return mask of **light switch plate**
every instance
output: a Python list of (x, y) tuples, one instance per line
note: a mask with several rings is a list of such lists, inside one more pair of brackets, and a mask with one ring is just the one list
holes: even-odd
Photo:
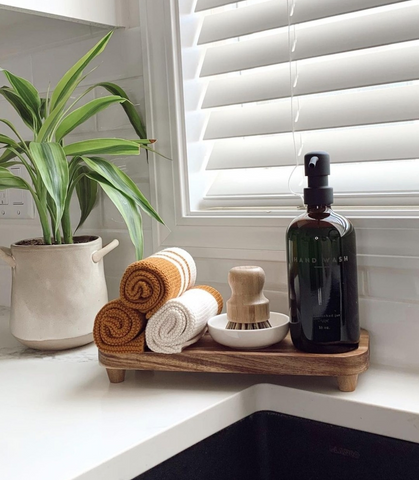
[[(0, 219), (33, 219), (35, 215), (34, 204), (33, 200), (29, 192), (25, 190), (15, 189), (8, 189), (0, 191)], [(15, 175), (28, 180), (26, 171), (25, 171), (18, 165), (10, 168), (9, 170)]]
[(9, 201), (8, 192), (8, 190), (0, 190), (0, 205), (8, 205)]

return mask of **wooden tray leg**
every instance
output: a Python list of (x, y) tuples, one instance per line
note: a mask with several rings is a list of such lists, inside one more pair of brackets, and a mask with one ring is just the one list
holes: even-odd
[(351, 392), (355, 391), (357, 384), (358, 379), (358, 375), (349, 375), (347, 376), (341, 376), (337, 377), (338, 387), (340, 391), (347, 392)]
[(126, 371), (122, 369), (111, 369), (107, 368), (106, 370), (110, 381), (112, 383), (119, 383), (124, 382), (125, 378), (125, 373)]

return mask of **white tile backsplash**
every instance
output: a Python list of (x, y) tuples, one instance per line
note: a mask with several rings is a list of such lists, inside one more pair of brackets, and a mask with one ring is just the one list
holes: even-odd
[(400, 270), (385, 268), (369, 268), (367, 274), (368, 296), (381, 299), (399, 301), (415, 303), (419, 303), (419, 279), (417, 272), (410, 270)]
[[(139, 27), (131, 29), (124, 29), (116, 30), (106, 48), (89, 66), (86, 73), (96, 67), (83, 82), (82, 85), (91, 85), (103, 81), (115, 81), (129, 78), (142, 76), (141, 38)], [(52, 48), (37, 52), (33, 54), (33, 79), (35, 86), (39, 89), (44, 89), (50, 83), (54, 86), (72, 65), (98, 42), (105, 32), (105, 31), (91, 38), (79, 40)]]
[(361, 326), (369, 331), (371, 344), (371, 358), (374, 362), (386, 365), (390, 365), (412, 369), (419, 369), (418, 341), (419, 335), (419, 305), (395, 301), (367, 298), (365, 299), (360, 299), (360, 314)]
[[(0, 36), (0, 67), (3, 69), (8, 70), (17, 75), (25, 78), (32, 82), (32, 59), (30, 55), (26, 54), (15, 56), (12, 58), (2, 57), (1, 38)], [(2, 79), (1, 84), (3, 85), (8, 83), (5, 76), (0, 73)]]

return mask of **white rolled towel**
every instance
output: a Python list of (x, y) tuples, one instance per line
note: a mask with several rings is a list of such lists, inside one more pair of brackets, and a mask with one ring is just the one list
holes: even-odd
[(186, 347), (198, 341), (206, 331), (206, 325), (208, 320), (221, 312), (223, 305), (223, 301), (219, 292), (214, 288), (207, 286), (198, 286), (188, 290), (179, 297), (168, 301), (148, 320), (145, 332), (147, 347), (154, 352), (168, 354), (179, 353)]

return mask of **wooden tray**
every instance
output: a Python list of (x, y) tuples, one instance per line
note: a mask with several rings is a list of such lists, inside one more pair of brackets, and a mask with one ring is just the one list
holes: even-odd
[(289, 334), (282, 342), (259, 351), (237, 351), (218, 344), (207, 334), (197, 343), (189, 347), (179, 354), (161, 354), (148, 351), (143, 353), (112, 354), (99, 351), (99, 361), (106, 369), (110, 382), (119, 383), (124, 381), (126, 370), (178, 371), (183, 372), (241, 373), (250, 374), (332, 376), (337, 377), (339, 390), (347, 392), (355, 390), (359, 374), (367, 370), (369, 363), (369, 336), (367, 331), (361, 330), (359, 349), (350, 352), (338, 354), (316, 354), (306, 353), (296, 350), (293, 345)]

